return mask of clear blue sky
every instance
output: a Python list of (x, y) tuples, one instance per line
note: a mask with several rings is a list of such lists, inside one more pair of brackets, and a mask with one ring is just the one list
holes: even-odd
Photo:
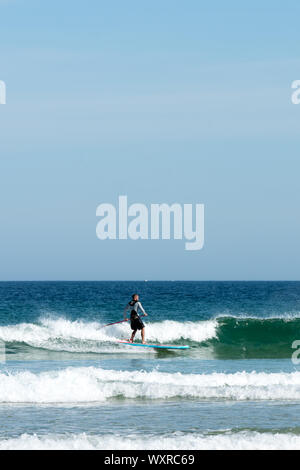
[[(299, 186), (300, 164), (300, 105), (291, 105), (291, 82), (300, 78), (299, 1), (161, 1), (64, 1), (0, 0), (0, 77), (7, 85), (7, 105), (0, 105), (0, 208), (1, 220), (0, 251), (0, 280), (111, 279), (300, 279), (300, 205)], [(119, 194), (128, 194), (129, 203), (205, 203), (205, 248), (198, 252), (185, 252), (183, 241), (101, 241), (96, 238), (96, 206), (102, 202), (116, 203)]]

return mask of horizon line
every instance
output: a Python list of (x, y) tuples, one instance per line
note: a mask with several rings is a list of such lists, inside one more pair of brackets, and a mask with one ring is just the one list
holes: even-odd
[(126, 280), (116, 279), (107, 279), (109, 280), (101, 279), (80, 280), (78, 279), (73, 280), (67, 279), (42, 279), (38, 280), (34, 279), (25, 280), (20, 279), (16, 280), (0, 280), (0, 283), (9, 282), (146, 282), (207, 282), (300, 282), (300, 279), (239, 279), (210, 279), (204, 280), (190, 279), (186, 280), (182, 279), (168, 279), (164, 280), (156, 279), (147, 280), (139, 279), (141, 280), (133, 279)]

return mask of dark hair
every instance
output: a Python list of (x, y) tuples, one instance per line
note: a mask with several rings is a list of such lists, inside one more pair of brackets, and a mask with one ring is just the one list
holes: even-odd
[(137, 295), (136, 293), (132, 295), (132, 299), (134, 300), (134, 297), (138, 295), (138, 293)]

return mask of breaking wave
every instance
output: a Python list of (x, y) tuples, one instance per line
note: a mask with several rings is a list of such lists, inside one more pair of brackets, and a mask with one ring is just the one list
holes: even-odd
[[(210, 320), (193, 322), (189, 321), (183, 322), (167, 320), (159, 322), (153, 322), (147, 321), (147, 342), (187, 344), (195, 351), (199, 351), (217, 359), (225, 358), (284, 358), (291, 357), (292, 351), (291, 347), (294, 340), (300, 339), (300, 318), (296, 317), (276, 318), (264, 318), (223, 316)], [(124, 352), (124, 346), (119, 344), (116, 340), (129, 337), (130, 329), (126, 323), (105, 327), (99, 322), (72, 321), (61, 318), (56, 319), (41, 319), (37, 324), (31, 323), (23, 323), (0, 327), (0, 339), (6, 342), (12, 351), (18, 345), (18, 352), (24, 345), (34, 349), (38, 348), (50, 351), (64, 351), (72, 353), (91, 353)], [(126, 352), (132, 352), (129, 348), (125, 346)], [(139, 349), (138, 353), (144, 352)]]
[(88, 435), (84, 433), (75, 435), (65, 434), (35, 435), (23, 434), (16, 438), (4, 439), (0, 440), (0, 450), (118, 450), (141, 450), (145, 449), (160, 450), (275, 450), (300, 450), (300, 436), (289, 433), (278, 433), (247, 431), (233, 432), (229, 431), (225, 433), (217, 433), (212, 435), (193, 433), (184, 434), (179, 432), (166, 435), (152, 435), (142, 436), (140, 434), (123, 436), (117, 434), (95, 435)]
[(34, 373), (27, 371), (0, 374), (0, 403), (65, 404), (102, 403), (113, 399), (124, 400), (140, 399), (149, 400), (187, 399), (196, 399), (205, 400), (209, 399), (241, 401), (246, 400), (300, 400), (300, 372), (284, 373), (276, 373), (238, 372), (231, 374), (220, 373), (200, 374), (167, 373), (154, 370), (150, 372), (140, 371), (121, 371), (90, 367), (70, 367), (64, 369), (38, 373)]

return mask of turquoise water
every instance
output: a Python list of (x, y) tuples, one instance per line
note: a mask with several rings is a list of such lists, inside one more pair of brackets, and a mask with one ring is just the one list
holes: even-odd
[[(8, 282), (0, 285), (0, 336), (3, 361), (0, 365), (0, 448), (96, 448), (112, 449), (155, 448), (159, 449), (242, 448), (300, 448), (300, 366), (291, 361), (293, 341), (300, 339), (300, 282)], [(107, 323), (122, 319), (123, 308), (133, 292), (138, 292), (148, 316), (145, 322), (148, 342), (191, 346), (187, 351), (158, 351), (121, 345), (117, 340), (128, 338), (130, 333), (128, 323), (102, 327)]]

